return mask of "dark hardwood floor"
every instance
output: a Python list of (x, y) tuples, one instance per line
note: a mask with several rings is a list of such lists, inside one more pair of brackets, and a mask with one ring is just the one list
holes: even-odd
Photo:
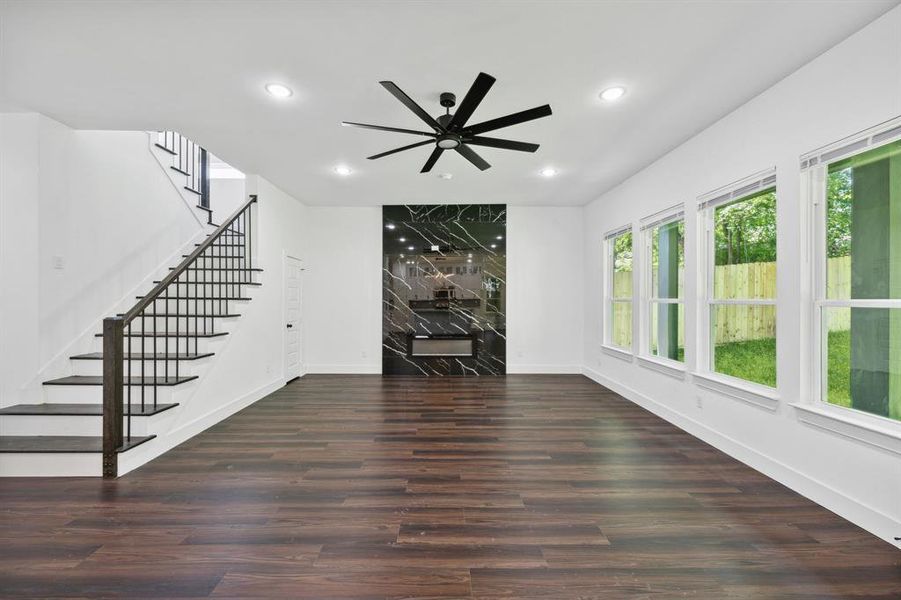
[(581, 376), (422, 379), (369, 376), (306, 376), (142, 468), (113, 482), (96, 479), (0, 479), (0, 593), (1, 597), (248, 598), (793, 598), (901, 598), (901, 552), (880, 540)]

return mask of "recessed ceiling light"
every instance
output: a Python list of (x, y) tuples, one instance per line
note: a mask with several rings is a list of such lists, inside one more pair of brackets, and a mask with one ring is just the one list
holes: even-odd
[(446, 180), (452, 179), (453, 175), (450, 173), (442, 173), (438, 174), (439, 179), (440, 178)]
[(268, 93), (274, 97), (279, 98), (287, 98), (293, 95), (293, 91), (288, 87), (282, 84), (278, 83), (270, 83), (265, 85), (265, 88)]
[(405, 255), (404, 254), (400, 254), (399, 257), (401, 258), (405, 258)]
[(471, 259), (467, 259), (467, 263), (472, 263), (472, 259), (470, 258)]
[(492, 244), (489, 246), (493, 249), (497, 248), (497, 244)]
[(334, 172), (341, 176), (349, 176), (352, 172), (349, 166), (343, 165), (339, 165), (334, 167)]
[(398, 240), (400, 243), (404, 243), (406, 240), (406, 238), (405, 237), (402, 237), (398, 238)]
[(415, 247), (413, 246), (409, 246), (408, 249), (410, 251), (414, 251), (415, 249)]
[(473, 256), (472, 252), (471, 254), (470, 252), (468, 255), (468, 258), (472, 258)]
[(503, 236), (501, 235), (499, 235), (495, 238), (498, 240), (502, 240), (503, 238)]
[(544, 177), (552, 177), (554, 176), (559, 172), (555, 169), (550, 167), (546, 167), (540, 171), (540, 175)]
[(390, 230), (394, 230), (395, 229), (395, 225), (393, 223), (389, 223), (385, 225), (386, 228)]
[(626, 90), (623, 86), (615, 86), (606, 89), (601, 92), (599, 96), (603, 100), (607, 102), (613, 102), (618, 100), (625, 94)]

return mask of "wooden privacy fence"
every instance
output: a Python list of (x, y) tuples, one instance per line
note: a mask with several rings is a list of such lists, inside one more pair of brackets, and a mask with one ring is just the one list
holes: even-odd
[[(717, 305), (712, 308), (713, 329), (716, 344), (776, 337), (776, 306), (764, 305)], [(776, 262), (763, 262), (716, 266), (714, 274), (714, 292), (717, 299), (736, 299), (775, 298)], [(827, 259), (827, 297), (833, 299), (846, 299), (850, 297), (850, 283), (851, 267), (850, 256)], [(828, 327), (830, 331), (846, 330), (850, 329), (850, 309), (833, 309), (828, 312)], [(615, 272), (614, 277), (614, 296), (627, 297), (631, 294), (632, 272)], [(613, 316), (615, 332), (627, 332), (631, 325), (631, 311), (616, 311)], [(684, 345), (684, 328), (680, 333), (679, 345)]]

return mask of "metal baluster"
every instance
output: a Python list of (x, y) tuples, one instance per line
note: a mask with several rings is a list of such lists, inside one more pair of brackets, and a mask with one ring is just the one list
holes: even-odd
[(153, 325), (153, 364), (153, 406), (155, 410), (157, 406), (157, 396), (158, 392), (157, 385), (157, 334), (157, 317), (156, 298), (151, 305), (152, 316), (151, 318)]

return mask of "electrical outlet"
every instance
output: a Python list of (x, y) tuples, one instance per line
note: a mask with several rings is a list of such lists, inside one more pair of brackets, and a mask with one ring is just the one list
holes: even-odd
[(366, 351), (364, 350), (365, 351), (361, 351), (361, 358), (366, 359), (368, 355)]
[(267, 365), (265, 369), (266, 374), (271, 374), (272, 369), (271, 365)]
[(63, 270), (65, 266), (64, 258), (61, 256), (52, 256), (52, 265), (53, 269), (59, 270)]
[(702, 409), (703, 409), (703, 401), (701, 396), (700, 395), (696, 395), (696, 404), (697, 408)]

